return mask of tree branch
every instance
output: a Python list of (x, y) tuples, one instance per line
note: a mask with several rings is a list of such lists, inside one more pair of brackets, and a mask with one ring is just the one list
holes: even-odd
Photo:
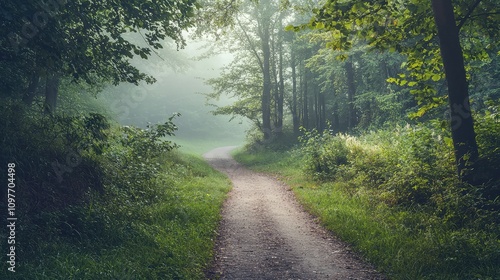
[(458, 31), (460, 31), (460, 30), (468, 19), (469, 19), (474, 10), (475, 10), (482, 0), (476, 0), (476, 2), (470, 7), (468, 12), (461, 20), (457, 27)]
[(248, 42), (252, 52), (255, 56), (257, 59), (259, 63), (259, 65), (262, 71), (264, 71), (263, 63), (261, 58), (257, 52), (254, 45), (251, 40), (244, 26), (243, 27), (239, 19), (237, 17), (237, 22), (245, 36)]

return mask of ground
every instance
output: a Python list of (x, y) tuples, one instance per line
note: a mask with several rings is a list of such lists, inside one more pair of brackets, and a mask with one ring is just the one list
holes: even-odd
[(386, 279), (370, 265), (366, 263), (356, 254), (350, 250), (349, 246), (321, 227), (313, 217), (298, 204), (290, 188), (277, 180), (269, 176), (251, 171), (232, 159), (229, 152), (235, 147), (222, 147), (208, 152), (204, 156), (213, 167), (227, 175), (233, 183), (233, 188), (222, 210), (222, 219), (219, 229), (213, 266), (207, 272), (207, 278), (214, 279)]

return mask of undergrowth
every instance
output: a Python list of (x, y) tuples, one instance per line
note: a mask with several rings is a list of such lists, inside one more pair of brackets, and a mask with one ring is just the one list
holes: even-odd
[(301, 147), (285, 152), (271, 152), (264, 149), (255, 153), (241, 151), (235, 156), (238, 160), (257, 170), (277, 173), (292, 186), (298, 198), (310, 212), (318, 216), (325, 226), (353, 246), (392, 279), (500, 279), (500, 233), (499, 164), (498, 136), (500, 132), (499, 120), (494, 114), (478, 117), (478, 143), (482, 154), (480, 176), (489, 179), (482, 184), (473, 186), (459, 182), (456, 176), (449, 136), (441, 129), (421, 126), (413, 127), (408, 126), (368, 133), (358, 137), (307, 132), (303, 135)]
[[(213, 170), (200, 157), (186, 155), (176, 151), (174, 143), (163, 140), (165, 136), (172, 135), (176, 128), (172, 117), (163, 124), (154, 125), (145, 130), (132, 127), (121, 127), (110, 122), (100, 114), (66, 116), (62, 115), (53, 116), (41, 115), (23, 108), (21, 104), (5, 104), (2, 109), (3, 120), (1, 130), (7, 132), (9, 137), (2, 138), (1, 154), (2, 176), (7, 174), (5, 167), (7, 162), (14, 162), (16, 166), (16, 214), (18, 218), (16, 230), (16, 273), (7, 270), (8, 264), (3, 260), (0, 279), (203, 279), (206, 266), (212, 258), (213, 241), (220, 216), (220, 207), (230, 186), (227, 178)], [(0, 251), (7, 254), (6, 232), (2, 230)], [(1, 203), (3, 216), (7, 212), (4, 197), (6, 190), (3, 183)]]

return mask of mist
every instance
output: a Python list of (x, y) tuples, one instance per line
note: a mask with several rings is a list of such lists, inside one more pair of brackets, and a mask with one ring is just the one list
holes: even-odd
[[(250, 126), (248, 121), (239, 117), (233, 119), (229, 116), (215, 116), (211, 112), (216, 107), (208, 105), (204, 94), (211, 92), (211, 87), (204, 82), (208, 79), (218, 76), (222, 67), (233, 59), (232, 55), (228, 53), (222, 53), (198, 59), (202, 56), (206, 56), (208, 42), (188, 40), (185, 49), (177, 49), (175, 44), (167, 42), (162, 50), (152, 55), (148, 60), (137, 59), (131, 62), (143, 72), (155, 77), (157, 81), (153, 84), (142, 83), (137, 86), (130, 84), (125, 84), (109, 87), (103, 92), (101, 97), (111, 103), (111, 108), (118, 122), (123, 125), (130, 125), (145, 128), (149, 125), (164, 122), (175, 113), (180, 113), (181, 117), (175, 117), (174, 122), (178, 128), (176, 136), (170, 139), (179, 144), (184, 151), (202, 153), (210, 149), (224, 145), (241, 145), (245, 139), (245, 132)], [(217, 101), (215, 105), (226, 105), (233, 102), (229, 97)]]

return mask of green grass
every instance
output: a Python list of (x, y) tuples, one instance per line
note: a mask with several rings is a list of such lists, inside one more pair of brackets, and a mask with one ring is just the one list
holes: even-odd
[(487, 231), (476, 231), (469, 229), (453, 228), (440, 224), (436, 217), (422, 210), (400, 207), (392, 207), (379, 200), (366, 188), (356, 185), (359, 181), (354, 180), (348, 181), (334, 180), (329, 182), (319, 183), (304, 175), (303, 168), (303, 159), (297, 151), (280, 153), (267, 151), (251, 154), (239, 149), (234, 156), (237, 160), (255, 170), (277, 174), (292, 187), (299, 201), (313, 214), (318, 217), (324, 226), (349, 243), (369, 261), (374, 264), (391, 279), (500, 279), (499, 255), (500, 242), (497, 234), (498, 228)]
[[(95, 198), (87, 205), (74, 206), (69, 209), (52, 213), (39, 213), (18, 221), (29, 229), (19, 231), (17, 238), (18, 261), (15, 273), (8, 273), (6, 263), (1, 266), (0, 279), (203, 279), (205, 269), (211, 260), (215, 234), (220, 217), (220, 208), (230, 188), (230, 183), (228, 179), (208, 166), (200, 157), (171, 152), (163, 161), (165, 171), (149, 187), (154, 189), (158, 197), (153, 200), (139, 197), (136, 202), (118, 197)], [(1, 251), (6, 252), (5, 244), (2, 243)], [(43, 221), (43, 224), (37, 223), (37, 219)]]

